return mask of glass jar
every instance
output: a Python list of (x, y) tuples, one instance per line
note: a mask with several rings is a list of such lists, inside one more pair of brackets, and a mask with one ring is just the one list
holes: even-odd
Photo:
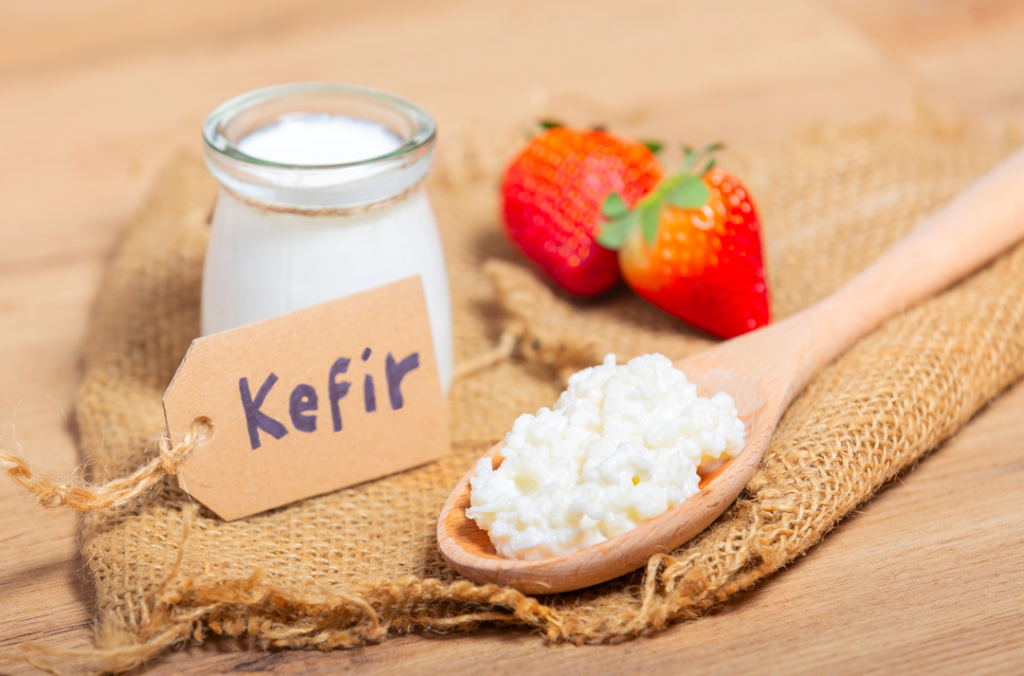
[[(222, 185), (214, 212), (204, 269), (201, 315), (202, 333), (208, 335), (417, 275), (421, 276), (443, 392), (450, 388), (453, 364), (451, 308), (446, 266), (436, 222), (423, 182), (434, 160), (435, 123), (427, 113), (411, 102), (385, 92), (354, 86), (312, 83), (275, 86), (243, 94), (224, 103), (210, 114), (203, 127), (206, 165)], [(397, 137), (395, 150), (382, 155), (340, 164), (284, 164), (247, 155), (238, 146), (248, 135), (296, 115), (341, 115), (382, 125)]]

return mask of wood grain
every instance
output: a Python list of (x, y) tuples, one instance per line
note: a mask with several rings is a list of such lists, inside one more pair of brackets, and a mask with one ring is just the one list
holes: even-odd
[(885, 0), (834, 0), (833, 6), (885, 49), (895, 65), (952, 108), (982, 120), (990, 129), (999, 131), (1010, 118), (1019, 129), (1024, 120), (1024, 80), (1020, 64), (1024, 62), (1024, 3), (1014, 0), (932, 0), (913, 2), (889, 2)]
[[(478, 143), (543, 109), (578, 123), (606, 121), (625, 131), (694, 143), (722, 139), (740, 145), (821, 121), (901, 113), (920, 98), (991, 128), (1024, 113), (1017, 0), (955, 0), (644, 2), (505, 0), (483, 3), (455, 0), (360, 2), (229, 0), (133, 3), (128, 0), (2, 0), (0, 12), (0, 303), (0, 434), (18, 441), (29, 459), (55, 472), (69, 472), (81, 460), (59, 407), (70, 414), (86, 320), (110, 251), (158, 167), (179, 148), (199, 148), (199, 123), (213, 106), (237, 92), (276, 82), (317, 79), (377, 85), (421, 101), (440, 120), (442, 153), (465, 145), (473, 128)], [(545, 646), (538, 637), (522, 632), (487, 631), (475, 636), (413, 635), (348, 652), (236, 653), (220, 642), (171, 654), (152, 667), (152, 674), (270, 671), (276, 674), (467, 672), (496, 659), (508, 673), (671, 673), (703, 671), (757, 673), (1010, 673), (1024, 669), (1024, 647), (1017, 630), (1024, 622), (1024, 514), (1013, 506), (1024, 503), (1024, 389), (1018, 385), (948, 444), (850, 518), (805, 558), (708, 618), (682, 625), (651, 639), (604, 647)], [(33, 670), (1, 659), (21, 640), (68, 647), (89, 645), (91, 618), (89, 588), (77, 550), (74, 517), (42, 511), (0, 482), (0, 673), (23, 674)], [(1002, 5), (1009, 9), (995, 18), (963, 19)]]

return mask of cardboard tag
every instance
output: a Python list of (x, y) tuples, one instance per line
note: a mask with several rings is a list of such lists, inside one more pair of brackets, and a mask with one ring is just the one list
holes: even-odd
[(162, 399), (172, 445), (179, 443), (194, 421), (208, 421), (209, 431), (178, 468), (179, 486), (223, 518), (232, 520), (434, 461), (449, 451), (447, 422), (421, 279), (414, 277), (379, 288), (195, 340)]

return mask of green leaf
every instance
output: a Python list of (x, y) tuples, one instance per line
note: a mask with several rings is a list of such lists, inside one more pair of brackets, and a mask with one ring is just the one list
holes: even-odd
[(597, 242), (608, 249), (617, 250), (622, 246), (631, 231), (636, 224), (639, 216), (638, 212), (632, 211), (626, 213), (620, 217), (603, 223), (600, 234), (596, 238)]
[(604, 216), (609, 219), (616, 219), (624, 215), (629, 211), (629, 207), (617, 192), (612, 192), (607, 196), (602, 205), (601, 211)]
[(654, 140), (641, 140), (640, 142), (650, 150), (650, 152), (656, 154), (662, 150), (664, 146), (662, 142)]
[(565, 125), (561, 122), (556, 120), (550, 119), (542, 119), (537, 122), (544, 130), (548, 130), (562, 127)]
[(665, 198), (670, 204), (682, 208), (694, 209), (703, 206), (710, 198), (710, 192), (701, 179), (695, 176), (685, 176), (679, 182), (666, 192)]
[(648, 243), (652, 245), (655, 243), (657, 235), (660, 216), (661, 200), (657, 200), (642, 206), (640, 215), (643, 234)]

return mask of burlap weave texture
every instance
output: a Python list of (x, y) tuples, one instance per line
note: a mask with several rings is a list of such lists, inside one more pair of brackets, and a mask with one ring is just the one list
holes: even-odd
[[(516, 355), (457, 381), (448, 400), (453, 455), (428, 466), (227, 524), (204, 509), (196, 510), (172, 481), (130, 506), (93, 513), (85, 521), (81, 547), (96, 585), (99, 645), (111, 649), (104, 668), (127, 669), (175, 642), (210, 634), (252, 635), (268, 645), (331, 648), (382, 639), (388, 631), (420, 628), (469, 629), (484, 621), (538, 627), (550, 638), (584, 642), (616, 640), (653, 631), (678, 618), (693, 617), (799, 556), (849, 511), (947, 437), (988, 401), (1024, 373), (1024, 248), (1017, 249), (954, 289), (890, 321), (827, 369), (790, 408), (747, 491), (710, 529), (674, 553), (653, 557), (646, 569), (583, 592), (534, 599), (500, 587), (475, 585), (452, 572), (437, 553), (434, 530), (437, 515), (450, 489), (474, 460), (502, 436), (517, 415), (553, 403), (561, 387), (560, 373), (598, 361), (608, 351), (625, 358), (655, 350), (677, 358), (708, 346), (708, 339), (620, 289), (608, 299), (583, 303), (567, 300), (536, 277), (506, 242), (497, 223), (495, 176), (491, 171), (451, 172), (442, 167), (430, 185), (450, 267), (458, 362), (489, 351), (506, 328), (521, 336)], [(978, 140), (952, 130), (879, 124), (802, 135), (727, 157), (725, 164), (745, 179), (762, 211), (775, 318), (784, 316), (831, 292), (1007, 152), (1009, 144)], [(94, 459), (96, 477), (121, 476), (145, 461), (164, 425), (160, 397), (197, 331), (202, 261), (216, 185), (197, 158), (183, 156), (167, 168), (151, 198), (129, 228), (104, 285), (85, 353), (86, 372), (77, 408), (83, 451)]]

